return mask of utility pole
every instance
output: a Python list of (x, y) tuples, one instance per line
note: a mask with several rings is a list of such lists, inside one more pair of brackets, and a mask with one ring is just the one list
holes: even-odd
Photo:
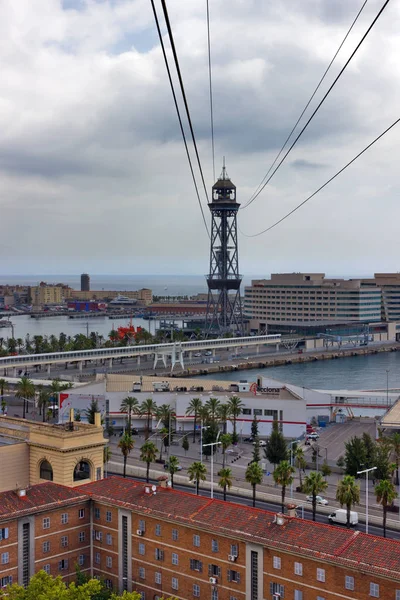
[(214, 454), (214, 446), (220, 445), (222, 443), (218, 441), (221, 432), (219, 430), (217, 437), (217, 441), (213, 443), (211, 443), (204, 445), (204, 447), (211, 446), (212, 450), (211, 451), (211, 499), (213, 499), (214, 495), (213, 496), (214, 480), (213, 464), (214, 462), (213, 458)]
[(369, 472), (373, 471), (378, 467), (371, 467), (371, 468), (360, 471), (357, 472), (358, 475), (365, 473), (366, 475), (366, 532), (368, 535), (368, 490), (369, 492), (368, 485), (368, 476)]

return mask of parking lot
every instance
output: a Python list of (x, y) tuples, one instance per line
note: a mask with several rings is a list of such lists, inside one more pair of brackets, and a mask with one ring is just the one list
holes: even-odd
[(339, 457), (344, 455), (345, 451), (345, 442), (355, 436), (360, 437), (365, 432), (370, 434), (373, 439), (375, 439), (376, 429), (375, 423), (373, 419), (363, 418), (354, 420), (344, 423), (335, 423), (330, 425), (326, 428), (321, 428), (319, 431), (320, 436), (318, 442), (318, 446), (322, 449), (320, 453), (324, 460), (326, 453), (329, 465), (335, 465)]

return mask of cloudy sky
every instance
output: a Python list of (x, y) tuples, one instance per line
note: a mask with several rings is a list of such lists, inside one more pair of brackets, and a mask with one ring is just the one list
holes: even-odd
[[(166, 273), (199, 274), (207, 272), (209, 248), (182, 143), (149, 0), (1, 0), (0, 5), (0, 274), (49, 273)], [(245, 203), (259, 184), (364, 0), (210, 0), (217, 174), (224, 156), (240, 202)], [(270, 233), (257, 238), (239, 237), (241, 270), (248, 275), (281, 271), (316, 270), (338, 275), (400, 270), (399, 247), (399, 125), (352, 167), (297, 214)], [(400, 4), (391, 1), (365, 43), (294, 150), (256, 202), (238, 214), (241, 231), (250, 235), (268, 226), (311, 193), (399, 116)], [(207, 185), (213, 184), (209, 116), (205, 0), (168, 0), (168, 5)], [(370, 0), (324, 84), (325, 91), (382, 5), (384, 0)]]

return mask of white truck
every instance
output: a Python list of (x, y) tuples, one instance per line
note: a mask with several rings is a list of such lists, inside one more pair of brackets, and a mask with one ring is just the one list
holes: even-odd
[[(347, 525), (347, 509), (338, 509), (331, 513), (328, 518), (330, 523), (337, 523)], [(358, 513), (354, 511), (350, 511), (350, 524), (355, 527), (358, 523)]]

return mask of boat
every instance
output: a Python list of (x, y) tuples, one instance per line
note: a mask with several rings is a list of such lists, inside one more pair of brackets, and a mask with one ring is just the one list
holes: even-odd
[(126, 296), (120, 295), (118, 295), (118, 296), (111, 301), (110, 301), (109, 305), (133, 305), (137, 304), (137, 299), (130, 298)]

